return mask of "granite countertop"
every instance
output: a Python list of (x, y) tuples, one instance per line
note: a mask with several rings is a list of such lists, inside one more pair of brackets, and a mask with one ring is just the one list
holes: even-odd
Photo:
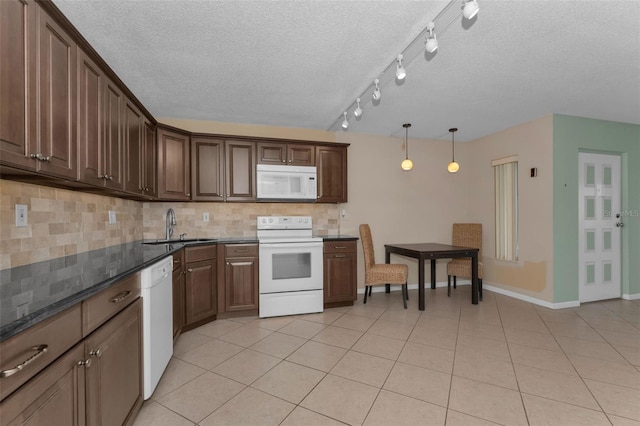
[[(228, 244), (258, 243), (257, 237), (221, 237), (207, 240), (151, 244), (143, 244), (151, 241), (138, 241), (77, 254), (0, 271), (0, 342), (76, 304), (105, 289), (129, 275), (145, 268), (188, 245), (213, 244), (221, 243)], [(325, 240), (357, 240), (357, 237), (345, 235), (327, 235), (321, 237)]]

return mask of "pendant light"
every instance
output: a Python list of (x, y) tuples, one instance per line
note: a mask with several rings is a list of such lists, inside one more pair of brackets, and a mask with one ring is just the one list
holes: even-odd
[(452, 161), (449, 163), (447, 168), (449, 173), (456, 173), (458, 172), (460, 167), (458, 163), (455, 160), (455, 154), (454, 137), (454, 133), (459, 129), (455, 128), (450, 128), (449, 131), (452, 135)]
[(412, 170), (413, 166), (413, 162), (408, 158), (408, 128), (412, 126), (411, 125), (410, 123), (406, 123), (402, 125), (405, 129), (405, 160), (402, 161), (401, 166), (402, 170), (407, 171), (408, 171)]

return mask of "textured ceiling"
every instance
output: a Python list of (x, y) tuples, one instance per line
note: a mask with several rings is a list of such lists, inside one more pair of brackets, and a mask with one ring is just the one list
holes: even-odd
[[(342, 114), (363, 91), (363, 116), (356, 121), (349, 110), (350, 132), (403, 137), (402, 122), (412, 122), (411, 138), (448, 138), (447, 129), (458, 126), (457, 141), (471, 140), (550, 113), (557, 113), (640, 124), (640, 1), (607, 1), (479, 0), (480, 12), (472, 22), (456, 19), (438, 37), (440, 47), (435, 55), (420, 53), (405, 63), (408, 75), (406, 81), (399, 85), (390, 74), (383, 77), (382, 98), (378, 105), (372, 105), (369, 87), (374, 80), (449, 2), (445, 1), (330, 1), (326, 0), (268, 1), (99, 1), (53, 0), (62, 11), (155, 117), (182, 118), (339, 131)], [(450, 10), (457, 15), (460, 6), (456, 3)]]

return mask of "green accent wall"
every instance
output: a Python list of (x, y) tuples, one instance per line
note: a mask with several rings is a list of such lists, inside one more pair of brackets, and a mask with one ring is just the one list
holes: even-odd
[(627, 214), (623, 217), (625, 225), (622, 235), (622, 294), (640, 295), (640, 125), (599, 120), (554, 114), (553, 119), (553, 202), (554, 302), (559, 303), (579, 300), (578, 269), (579, 250), (578, 243), (578, 152), (583, 151), (621, 155), (622, 173), (622, 211)]

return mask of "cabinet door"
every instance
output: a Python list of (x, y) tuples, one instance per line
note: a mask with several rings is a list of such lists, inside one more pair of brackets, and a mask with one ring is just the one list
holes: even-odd
[(143, 401), (143, 389), (142, 314), (142, 299), (139, 299), (98, 329), (85, 340), (85, 359), (92, 361), (86, 368), (86, 404), (87, 424), (92, 425), (124, 425), (132, 422)]
[(257, 144), (257, 164), (272, 164), (283, 165), (287, 163), (287, 145), (284, 143), (265, 143), (261, 142)]
[(190, 168), (189, 145), (189, 137), (188, 135), (175, 132), (164, 129), (157, 129), (158, 141), (158, 197), (163, 200), (189, 201), (191, 196), (190, 189)]
[(256, 165), (256, 144), (252, 142), (232, 141), (225, 141), (226, 165), (226, 201), (251, 201), (256, 199), (256, 179), (255, 175)]
[(315, 166), (315, 146), (311, 145), (307, 145), (289, 144), (287, 150), (287, 154), (288, 162), (287, 164), (299, 166)]
[(198, 262), (186, 263), (186, 270), (185, 295), (185, 326), (213, 317), (217, 314), (216, 265), (215, 259), (211, 259)]
[(144, 120), (142, 115), (136, 106), (127, 99), (125, 100), (124, 131), (124, 190), (128, 192), (141, 195), (144, 193), (143, 188), (142, 175), (143, 153), (143, 140)]
[(338, 147), (318, 146), (316, 149), (316, 157), (318, 188), (317, 187), (318, 202), (333, 203), (347, 202), (347, 151), (346, 147)]
[(118, 87), (109, 80), (105, 78), (104, 96), (105, 100), (104, 113), (104, 174), (103, 178), (107, 187), (114, 189), (123, 189), (123, 175), (122, 171), (123, 155), (123, 135), (124, 103), (124, 96)]
[(184, 309), (185, 299), (184, 294), (185, 280), (183, 267), (178, 269), (174, 270), (172, 278), (173, 292), (173, 332), (174, 342), (181, 331), (184, 319)]
[(36, 17), (36, 2), (29, 0), (1, 0), (0, 6), (0, 163), (36, 170), (37, 160), (30, 158), (30, 154), (36, 154)]
[(355, 252), (344, 253), (324, 254), (324, 303), (351, 301), (356, 300), (356, 275), (357, 261)]
[(143, 176), (144, 194), (154, 200), (157, 196), (157, 147), (156, 132), (155, 127), (150, 123), (145, 121), (144, 126), (144, 147)]
[(41, 158), (38, 162), (38, 170), (44, 173), (72, 179), (77, 179), (76, 114), (76, 45), (72, 38), (42, 9), (38, 9), (38, 20), (39, 42), (37, 51), (39, 70), (38, 81), (39, 109), (38, 113), (39, 133), (39, 148), (36, 154), (40, 154)]
[(78, 141), (80, 157), (79, 166), (79, 181), (104, 187), (104, 159), (103, 104), (103, 96), (104, 78), (103, 73), (100, 69), (82, 50), (78, 49), (77, 89), (78, 97)]
[(0, 425), (31, 425), (35, 426), (54, 425), (66, 425), (73, 426), (85, 424), (85, 368), (77, 364), (84, 359), (84, 343), (79, 343), (46, 369), (6, 399), (0, 405)]
[(219, 139), (199, 137), (191, 139), (191, 162), (192, 184), (192, 199), (203, 201), (222, 201), (224, 198), (224, 141)]
[(258, 272), (258, 258), (230, 258), (225, 261), (225, 308), (227, 312), (258, 309), (259, 305)]

